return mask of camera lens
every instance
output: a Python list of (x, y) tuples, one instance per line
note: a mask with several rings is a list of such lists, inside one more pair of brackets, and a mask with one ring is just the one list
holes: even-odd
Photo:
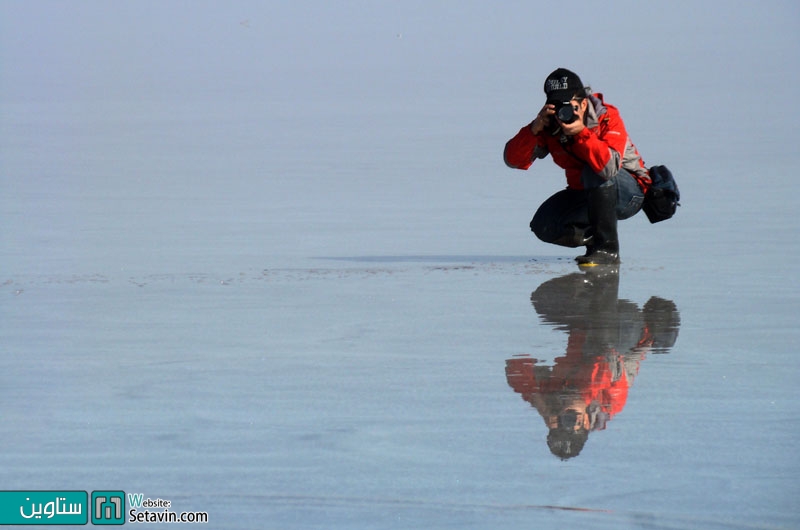
[(564, 105), (557, 109), (556, 113), (557, 119), (563, 123), (568, 124), (574, 122), (577, 116), (571, 104), (569, 103)]
[(578, 419), (577, 414), (574, 410), (568, 410), (558, 416), (557, 421), (558, 427), (562, 429), (569, 430), (573, 430), (577, 424)]

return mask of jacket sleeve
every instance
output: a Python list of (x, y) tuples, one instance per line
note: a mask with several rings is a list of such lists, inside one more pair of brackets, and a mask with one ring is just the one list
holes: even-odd
[(585, 128), (575, 136), (571, 150), (574, 155), (588, 164), (594, 172), (607, 180), (611, 178), (619, 172), (622, 162), (622, 155), (625, 151), (628, 141), (628, 136), (623, 123), (617, 112), (608, 112), (602, 119), (600, 126), (593, 130)]
[(548, 153), (545, 143), (542, 138), (533, 134), (529, 124), (524, 127), (510, 140), (506, 144), (504, 151), (504, 160), (507, 166), (513, 168), (527, 170), (536, 158), (544, 158)]

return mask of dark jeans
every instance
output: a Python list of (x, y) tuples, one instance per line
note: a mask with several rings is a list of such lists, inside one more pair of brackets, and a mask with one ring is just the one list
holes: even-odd
[(541, 241), (573, 247), (580, 245), (574, 234), (581, 234), (589, 226), (588, 203), (588, 194), (592, 189), (602, 186), (614, 186), (617, 190), (617, 202), (616, 207), (617, 219), (622, 220), (633, 216), (641, 209), (644, 198), (644, 194), (637, 182), (627, 170), (621, 169), (614, 177), (607, 181), (587, 168), (581, 176), (585, 190), (564, 189), (551, 196), (539, 207), (530, 223), (531, 229)]

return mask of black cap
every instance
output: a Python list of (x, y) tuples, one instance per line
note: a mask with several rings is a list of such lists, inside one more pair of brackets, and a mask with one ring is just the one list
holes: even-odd
[(544, 91), (548, 101), (566, 102), (570, 100), (580, 91), (584, 88), (580, 78), (573, 72), (564, 68), (558, 68), (549, 75), (544, 84)]
[(560, 427), (550, 428), (547, 438), (547, 444), (552, 454), (564, 461), (579, 455), (585, 444), (588, 439), (588, 430), (582, 428), (577, 430), (565, 429)]

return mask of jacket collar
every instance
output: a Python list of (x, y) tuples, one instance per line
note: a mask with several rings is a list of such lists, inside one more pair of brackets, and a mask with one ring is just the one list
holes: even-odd
[(607, 112), (607, 108), (604, 103), (602, 94), (598, 93), (598, 94), (588, 94), (589, 104), (587, 110), (587, 117), (586, 126), (589, 128), (594, 128), (598, 126), (600, 117)]

